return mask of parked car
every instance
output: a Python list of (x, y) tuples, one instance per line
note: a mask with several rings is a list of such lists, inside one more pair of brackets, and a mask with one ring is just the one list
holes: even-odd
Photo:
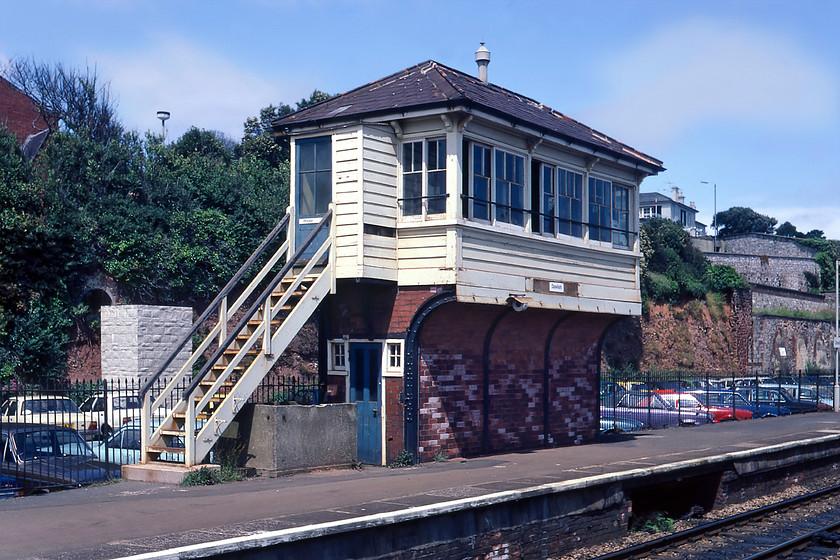
[(661, 395), (664, 400), (679, 410), (688, 410), (703, 411), (711, 414), (713, 422), (751, 419), (753, 415), (752, 411), (738, 408), (703, 404), (693, 393), (665, 393)]
[(77, 487), (86, 484), (105, 481), (119, 476), (119, 467), (107, 465), (101, 461), (76, 430), (63, 426), (12, 423), (3, 425), (0, 429), (0, 449), (2, 456), (0, 463), (0, 471), (7, 486), (17, 488), (24, 493), (55, 488)]
[(600, 431), (601, 435), (604, 435), (612, 433), (620, 433), (644, 429), (644, 424), (638, 421), (627, 418), (605, 417), (600, 417)]
[(763, 418), (768, 417), (783, 416), (791, 414), (790, 410), (784, 407), (750, 403), (740, 393), (725, 390), (723, 391), (696, 391), (691, 393), (706, 406), (712, 406), (732, 409), (734, 408), (751, 411), (753, 418)]
[(71, 399), (62, 396), (33, 394), (13, 397), (6, 400), (0, 409), (0, 423), (40, 424), (67, 427), (86, 433), (83, 414)]
[(112, 434), (114, 428), (135, 420), (139, 420), (141, 411), (141, 405), (138, 394), (114, 394), (107, 397), (103, 395), (91, 396), (82, 403), (79, 408), (84, 415), (85, 423), (85, 429), (87, 433), (95, 433), (98, 438), (104, 438)]
[(615, 407), (601, 407), (601, 416), (635, 420), (642, 423), (645, 427), (660, 428), (684, 425), (706, 424), (712, 420), (711, 414), (704, 411), (688, 410), (680, 410), (665, 401), (660, 394), (653, 392), (631, 392), (623, 395)]
[[(141, 425), (139, 421), (133, 421), (124, 425), (115, 431), (112, 436), (97, 445), (94, 450), (99, 459), (117, 465), (135, 464), (140, 461), (141, 439)], [(182, 462), (184, 458), (170, 453), (162, 454), (161, 459), (165, 461)], [(178, 438), (169, 445), (175, 447), (183, 447), (183, 441)]]
[(819, 410), (831, 410), (829, 406), (805, 400), (798, 400), (791, 397), (789, 393), (783, 389), (778, 389), (763, 387), (742, 387), (737, 389), (737, 392), (743, 395), (749, 402), (771, 407), (786, 408), (793, 413), (812, 412)]

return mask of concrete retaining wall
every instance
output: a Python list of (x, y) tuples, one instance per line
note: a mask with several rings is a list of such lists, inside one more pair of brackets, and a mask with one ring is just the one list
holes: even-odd
[(356, 405), (351, 403), (312, 406), (294, 405), (246, 405), (237, 416), (240, 440), (248, 441), (246, 467), (271, 473), (290, 472), (327, 466), (350, 465), (357, 459), (357, 426)]
[[(151, 376), (168, 356), (184, 336), (188, 334), (192, 326), (192, 309), (187, 307), (152, 306), (140, 305), (121, 305), (101, 307), (101, 352), (102, 378), (106, 380), (129, 380), (143, 382)], [(192, 350), (188, 343), (167, 370), (167, 376), (173, 375), (187, 361)]]

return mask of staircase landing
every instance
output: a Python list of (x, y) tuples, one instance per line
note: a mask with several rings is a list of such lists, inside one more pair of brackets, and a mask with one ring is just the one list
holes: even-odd
[(122, 480), (170, 484), (179, 484), (187, 474), (203, 467), (213, 470), (219, 470), (221, 466), (213, 464), (205, 464), (190, 466), (189, 467), (181, 464), (157, 463), (140, 463), (132, 465), (122, 465), (121, 470)]

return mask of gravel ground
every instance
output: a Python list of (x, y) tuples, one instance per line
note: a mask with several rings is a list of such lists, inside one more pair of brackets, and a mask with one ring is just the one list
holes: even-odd
[[(690, 529), (704, 524), (798, 496), (840, 483), (840, 476), (836, 477), (804, 480), (798, 481), (783, 491), (741, 503), (729, 505), (706, 513), (702, 517), (682, 520), (675, 520), (674, 527), (674, 532)], [(625, 537), (578, 549), (562, 556), (555, 557), (551, 560), (590, 560), (599, 556), (664, 536), (668, 534), (663, 532), (655, 533), (631, 532)]]

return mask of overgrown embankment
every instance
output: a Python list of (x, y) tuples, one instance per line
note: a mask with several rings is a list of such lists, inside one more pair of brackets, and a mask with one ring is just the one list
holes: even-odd
[(704, 300), (694, 300), (680, 304), (651, 304), (644, 316), (621, 319), (611, 330), (605, 340), (602, 357), (604, 367), (617, 368), (631, 367), (642, 370), (683, 370), (733, 372), (738, 370), (735, 337), (730, 326), (730, 306), (723, 296), (711, 294)]

